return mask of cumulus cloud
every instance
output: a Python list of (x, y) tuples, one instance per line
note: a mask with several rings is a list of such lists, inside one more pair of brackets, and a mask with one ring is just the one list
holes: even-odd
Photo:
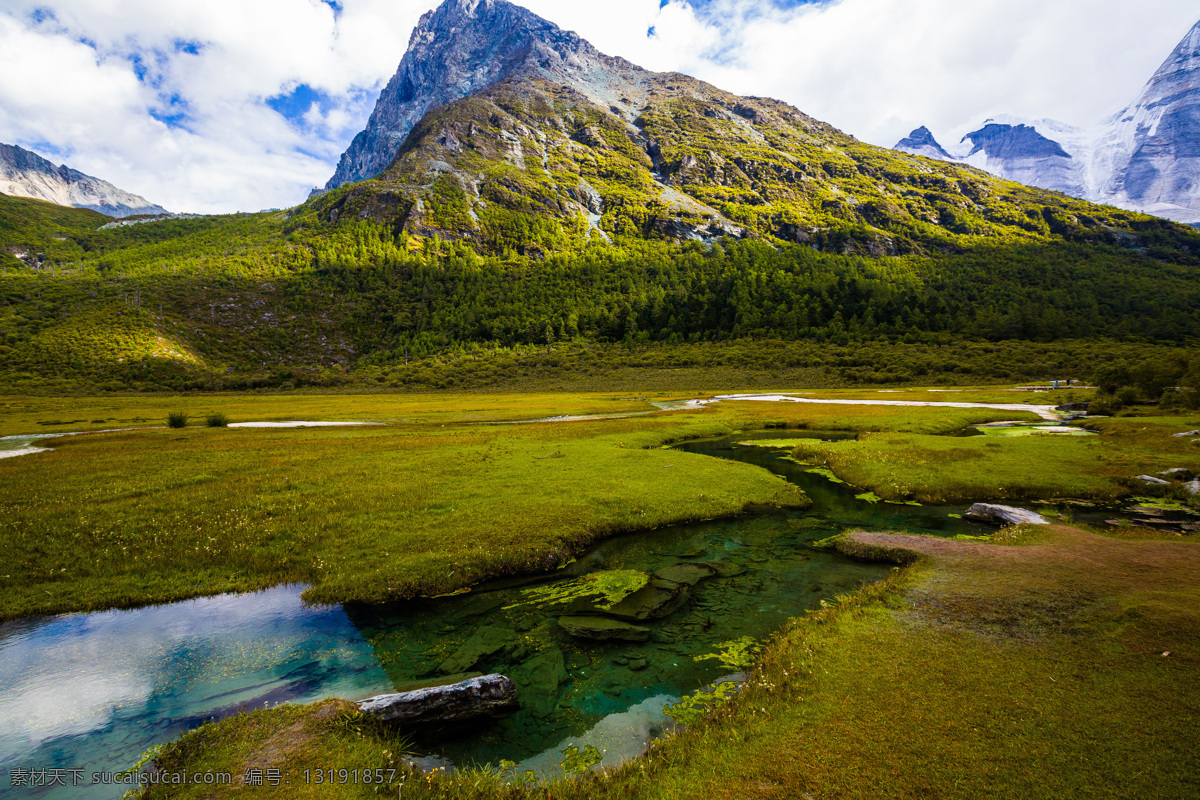
[[(0, 141), (21, 144), (174, 209), (210, 212), (293, 205), (329, 177), (342, 150), (366, 121), (379, 90), (395, 70), (416, 21), (436, 0), (212, 0), (165, 3), (148, 0), (10, 0), (0, 12)], [(778, 97), (867, 141), (888, 146), (922, 123), (951, 141), (991, 114), (1052, 116), (1077, 125), (1093, 123), (1127, 103), (1197, 18), (1193, 0), (972, 0), (823, 0), (801, 4), (764, 0), (608, 0), (604, 3), (525, 0), (531, 10), (589, 39), (602, 50), (654, 69), (683, 71), (739, 93)]]

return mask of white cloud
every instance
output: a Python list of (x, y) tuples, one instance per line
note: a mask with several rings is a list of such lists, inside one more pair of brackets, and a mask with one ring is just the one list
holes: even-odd
[[(22, 144), (177, 210), (222, 211), (293, 205), (330, 175), (337, 158), (368, 116), (378, 91), (396, 68), (418, 16), (435, 4), (434, 0), (343, 0), (340, 15), (319, 0), (212, 0), (164, 3), (159, 0), (11, 0), (0, 14), (0, 141)], [(1197, 18), (1193, 0), (933, 0), (847, 0), (783, 10), (768, 0), (714, 0), (699, 11), (682, 0), (609, 0), (599, 3), (528, 0), (530, 9), (587, 38), (602, 50), (657, 70), (683, 71), (740, 93), (778, 97), (865, 140), (888, 146), (921, 123), (952, 140), (988, 116), (1001, 113), (1053, 117), (1087, 125), (1115, 111), (1131, 98)], [(322, 99), (292, 123), (265, 102), (302, 84), (322, 93)], [(187, 110), (182, 128), (155, 119), (176, 113)], [(134, 66), (147, 72), (139, 82)]]

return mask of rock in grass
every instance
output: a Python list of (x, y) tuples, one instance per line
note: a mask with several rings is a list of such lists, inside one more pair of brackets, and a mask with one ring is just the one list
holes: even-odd
[(446, 725), (488, 716), (497, 716), (512, 712), (518, 707), (515, 683), (503, 675), (491, 674), (453, 684), (400, 693), (375, 696), (358, 702), (359, 711), (386, 722), (414, 726)]
[(1184, 485), (1188, 492), (1193, 495), (1200, 495), (1200, 479), (1196, 479)]
[(1149, 475), (1140, 475), (1136, 478), (1147, 484), (1152, 485), (1166, 486), (1170, 485), (1168, 481)]
[(1182, 481), (1188, 481), (1194, 478), (1195, 474), (1190, 470), (1186, 468), (1178, 467), (1180, 468), (1174, 468), (1158, 473), (1158, 477)]
[(654, 574), (657, 578), (679, 584), (694, 586), (702, 580), (716, 576), (718, 572), (715, 568), (704, 563), (680, 563), (657, 570)]
[(618, 640), (622, 641), (643, 642), (649, 639), (651, 631), (647, 628), (611, 618), (587, 616), (565, 616), (558, 619), (559, 626), (571, 636), (598, 641)]
[(1195, 430), (1187, 432), (1179, 433), (1173, 435), (1174, 438), (1180, 438), (1194, 436), (1200, 436), (1200, 430)]
[(1000, 505), (977, 503), (969, 508), (964, 514), (965, 518), (978, 521), (1009, 525), (1024, 524), (1046, 525), (1050, 523), (1037, 513), (1023, 509)]

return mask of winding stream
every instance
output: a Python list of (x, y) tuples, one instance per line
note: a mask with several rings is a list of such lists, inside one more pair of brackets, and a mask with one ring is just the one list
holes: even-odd
[[(670, 725), (662, 707), (730, 672), (718, 660), (701, 658), (740, 637), (766, 638), (789, 618), (889, 573), (890, 566), (857, 563), (809, 545), (848, 527), (891, 528), (944, 535), (984, 533), (987, 529), (949, 516), (963, 507), (916, 507), (864, 502), (849, 487), (836, 485), (783, 458), (786, 453), (735, 442), (781, 435), (769, 431), (681, 445), (687, 451), (757, 464), (799, 485), (814, 501), (805, 511), (749, 513), (730, 519), (677, 526), (605, 540), (562, 572), (523, 582), (482, 586), (467, 595), (378, 606), (306, 607), (299, 598), (301, 587), (280, 587), (260, 593), (213, 597), (149, 608), (16, 621), (0, 625), (0, 763), (7, 768), (83, 769), (85, 784), (94, 772), (126, 769), (145, 749), (208, 720), (279, 702), (309, 702), (328, 696), (355, 698), (402, 689), (446, 674), (502, 672), (521, 686), (522, 710), (468, 737), (439, 744), (433, 753), (456, 764), (515, 761), (545, 777), (558, 773), (563, 747), (595, 744), (610, 765), (639, 752)], [(653, 631), (646, 642), (596, 642), (568, 637), (555, 623), (566, 607), (544, 600), (547, 591), (586, 574), (615, 569), (645, 573), (696, 562), (714, 565), (721, 572), (696, 584), (685, 606), (664, 619), (642, 623)], [(84, 785), (27, 790), (22, 797), (115, 798), (120, 786)], [(788, 438), (852, 439), (852, 434), (787, 431)]]

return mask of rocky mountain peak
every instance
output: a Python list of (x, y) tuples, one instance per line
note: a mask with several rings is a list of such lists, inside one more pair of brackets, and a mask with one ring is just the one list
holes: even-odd
[(335, 174), (326, 185), (326, 190), (379, 175), (390, 163), (415, 125), (430, 111), (498, 83), (519, 72), (533, 72), (567, 85), (588, 83), (589, 77), (610, 67), (633, 68), (624, 62), (604, 56), (576, 34), (564, 30), (527, 10), (504, 0), (449, 0), (422, 16), (410, 38), (409, 46), (395, 74), (381, 94), (366, 128), (358, 134), (342, 157)]
[(893, 149), (914, 154), (926, 156), (943, 160), (950, 160), (951, 156), (947, 153), (927, 127), (921, 126), (915, 130), (907, 137), (898, 142)]
[(148, 201), (142, 197), (123, 190), (108, 182), (85, 174), (64, 165), (56, 165), (36, 153), (17, 146), (0, 143), (0, 194), (44, 200), (59, 205), (90, 209), (114, 217), (167, 213), (165, 209)]

